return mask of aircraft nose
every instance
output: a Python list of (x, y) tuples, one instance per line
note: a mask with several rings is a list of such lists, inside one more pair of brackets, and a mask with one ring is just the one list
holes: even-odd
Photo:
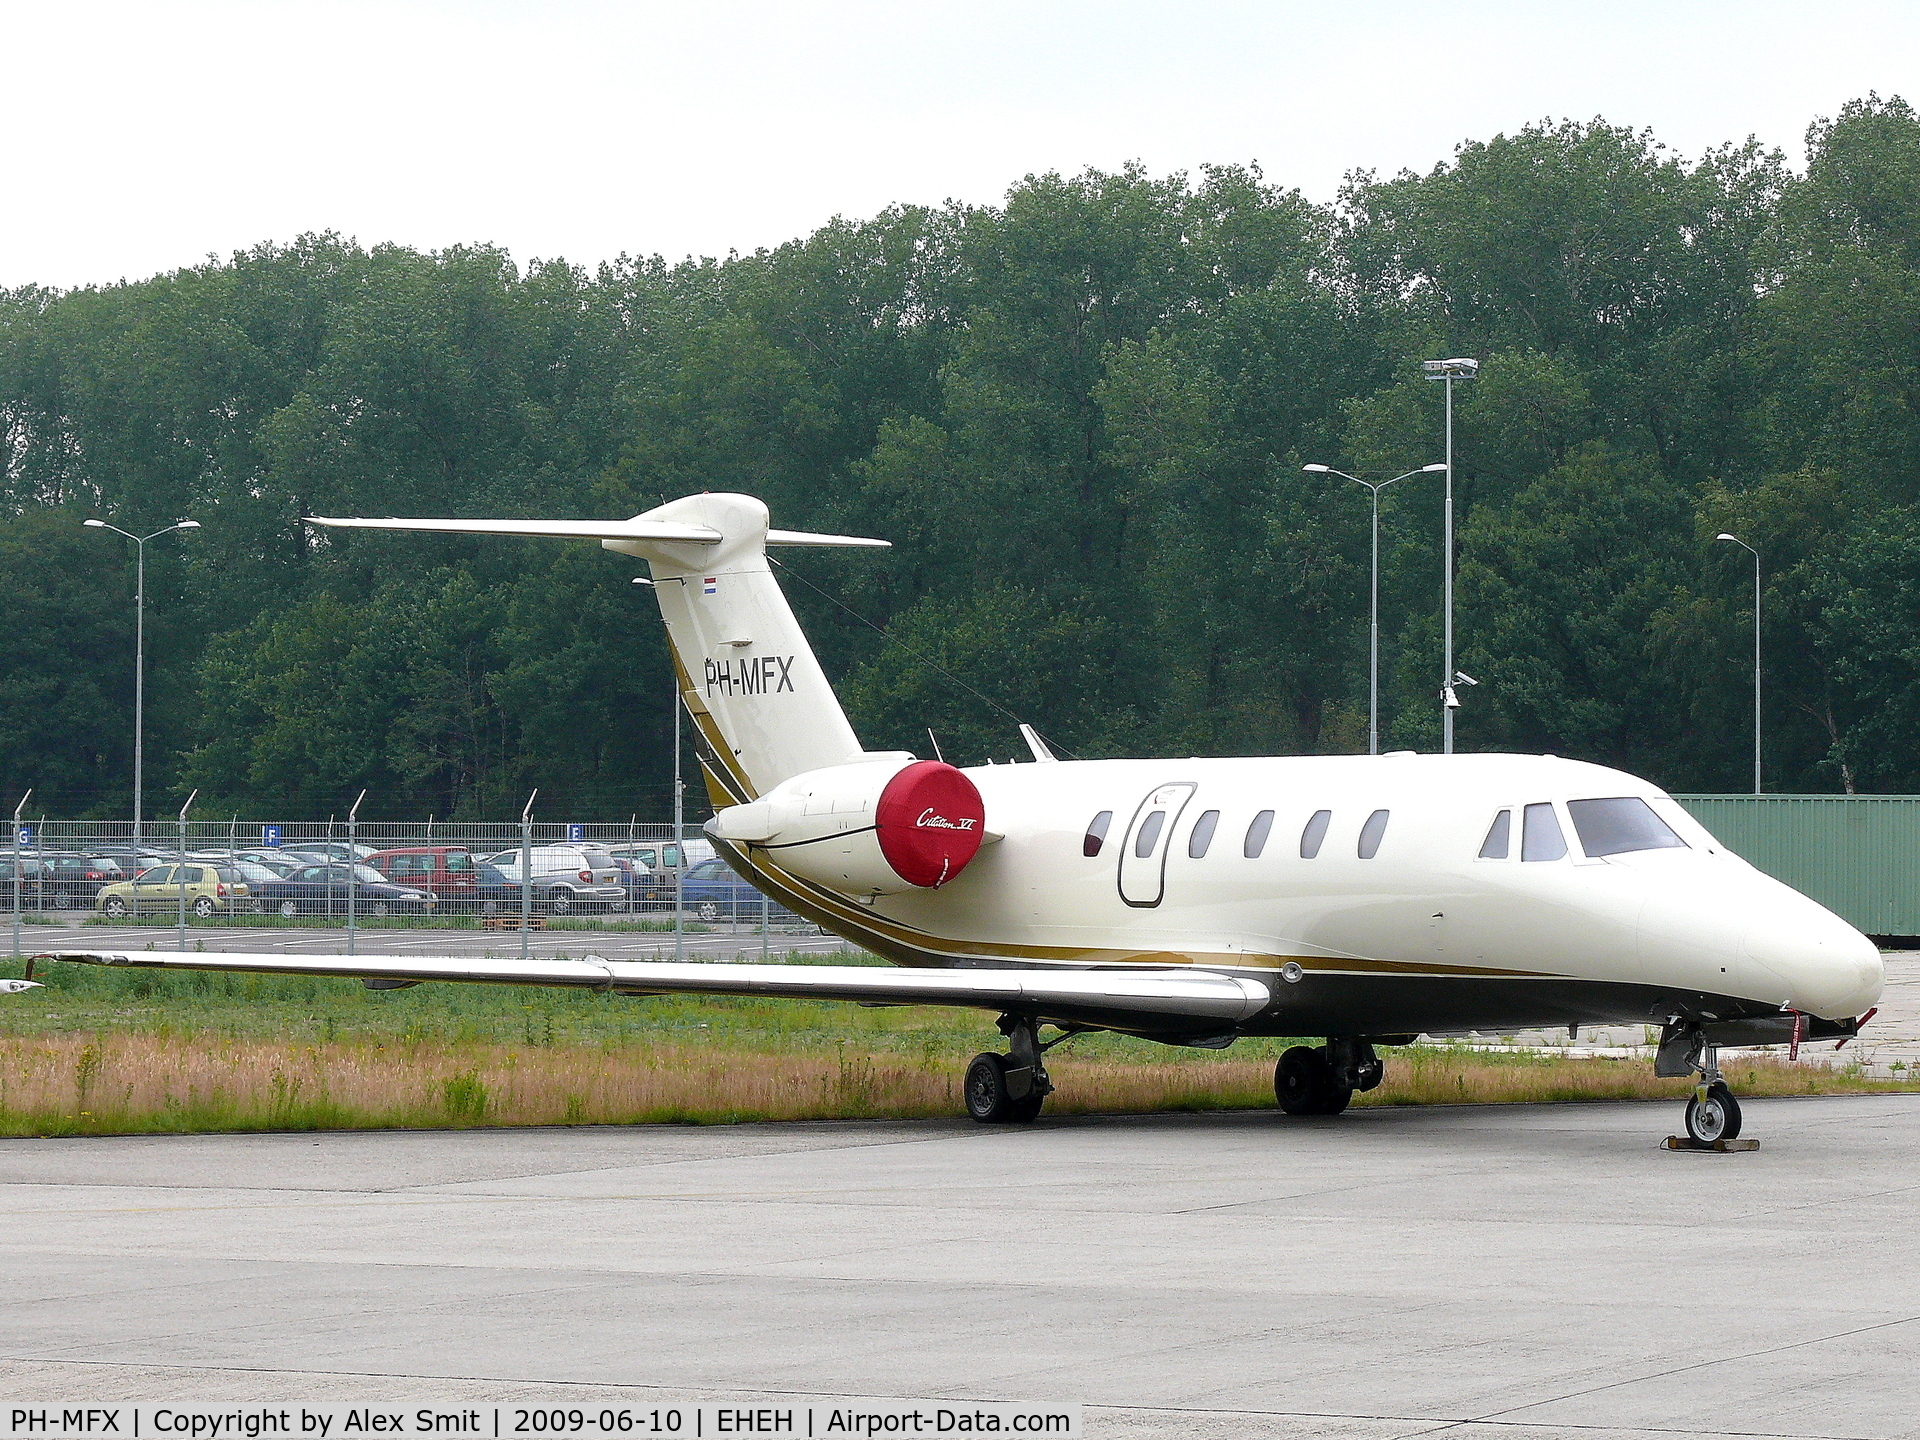
[(1742, 939), (1739, 964), (1751, 982), (1772, 978), (1784, 991), (1783, 1005), (1828, 1019), (1844, 1019), (1862, 1014), (1879, 1000), (1884, 982), (1884, 966), (1874, 943), (1846, 922), (1816, 906), (1813, 912), (1770, 915), (1751, 924)]

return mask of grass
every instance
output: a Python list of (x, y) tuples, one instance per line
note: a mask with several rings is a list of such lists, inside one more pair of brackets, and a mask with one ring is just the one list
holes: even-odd
[[(0, 999), (0, 1135), (42, 1135), (562, 1124), (725, 1123), (753, 1120), (950, 1116), (960, 1113), (959, 1078), (968, 1056), (999, 1045), (989, 1014), (931, 1007), (868, 1009), (839, 1003), (694, 997), (624, 999), (533, 988), (444, 985), (371, 993), (355, 982), (291, 977), (137, 972), (47, 965), (48, 989)], [(1272, 1060), (1289, 1041), (1249, 1040), (1225, 1052), (1180, 1050), (1112, 1036), (1082, 1036), (1058, 1048), (1048, 1060), (1058, 1090), (1047, 1107), (1056, 1114), (1271, 1108)], [(1444, 1045), (1388, 1051), (1387, 1081), (1356, 1105), (1408, 1105), (1684, 1097), (1687, 1082), (1654, 1079), (1646, 1062), (1478, 1052)], [(1743, 1096), (1920, 1089), (1867, 1079), (1849, 1070), (1743, 1059), (1729, 1076)]]

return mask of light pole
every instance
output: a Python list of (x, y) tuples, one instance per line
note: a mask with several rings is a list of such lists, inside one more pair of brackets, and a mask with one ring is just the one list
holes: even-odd
[(1758, 550), (1731, 534), (1722, 532), (1714, 537), (1717, 542), (1732, 542), (1753, 555), (1754, 584), (1753, 739), (1753, 794), (1762, 794), (1761, 729), (1762, 724), (1761, 703), (1762, 672), (1761, 665), (1761, 560)]
[(1441, 693), (1443, 712), (1443, 753), (1452, 754), (1454, 750), (1454, 691), (1456, 672), (1454, 660), (1454, 537), (1453, 382), (1477, 379), (1479, 361), (1469, 358), (1453, 358), (1422, 362), (1427, 380), (1445, 382), (1445, 431), (1444, 574), (1443, 589), (1444, 633), (1443, 683)]
[(1415, 475), (1447, 470), (1445, 465), (1432, 465), (1379, 482), (1366, 481), (1323, 465), (1309, 464), (1302, 468), (1307, 473), (1336, 475), (1366, 487), (1370, 492), (1371, 506), (1370, 659), (1369, 755), (1379, 755), (1379, 492), (1391, 484)]
[(137, 536), (99, 519), (86, 519), (85, 527), (108, 529), (134, 542), (137, 554), (136, 621), (136, 675), (133, 801), (133, 857), (136, 861), (141, 843), (143, 774), (144, 644), (144, 547), (147, 542), (177, 530), (196, 530), (201, 527), (198, 521), (183, 519), (164, 529), (143, 537)]

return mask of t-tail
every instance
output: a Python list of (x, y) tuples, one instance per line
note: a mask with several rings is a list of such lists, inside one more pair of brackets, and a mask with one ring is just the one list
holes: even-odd
[(713, 493), (685, 497), (625, 521), (308, 518), (311, 524), (333, 527), (598, 540), (604, 548), (646, 560), (672, 647), (682, 696), (695, 723), (717, 805), (742, 804), (803, 773), (879, 758), (864, 751), (772, 572), (767, 546), (887, 547), (887, 541), (769, 529), (769, 510), (759, 499), (739, 494)]

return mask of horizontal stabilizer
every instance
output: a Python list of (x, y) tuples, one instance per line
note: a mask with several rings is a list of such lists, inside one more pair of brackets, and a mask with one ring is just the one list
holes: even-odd
[[(715, 545), (723, 539), (721, 532), (708, 526), (638, 519), (620, 520), (496, 520), (449, 518), (356, 518), (305, 516), (305, 523), (329, 527), (496, 536), (629, 541)], [(764, 540), (768, 546), (815, 546), (849, 548), (889, 548), (891, 542), (876, 539), (769, 529)]]
[(821, 999), (889, 1004), (932, 1004), (1028, 1013), (1161, 1030), (1214, 1029), (1237, 1024), (1259, 1013), (1271, 998), (1267, 987), (1252, 979), (1199, 970), (1110, 970), (927, 968), (612, 961), (590, 956), (582, 960), (142, 951), (132, 952), (46, 952), (34, 959), (138, 968), (324, 976), (406, 982), (437, 981), (560, 986), (634, 995), (673, 993)]

